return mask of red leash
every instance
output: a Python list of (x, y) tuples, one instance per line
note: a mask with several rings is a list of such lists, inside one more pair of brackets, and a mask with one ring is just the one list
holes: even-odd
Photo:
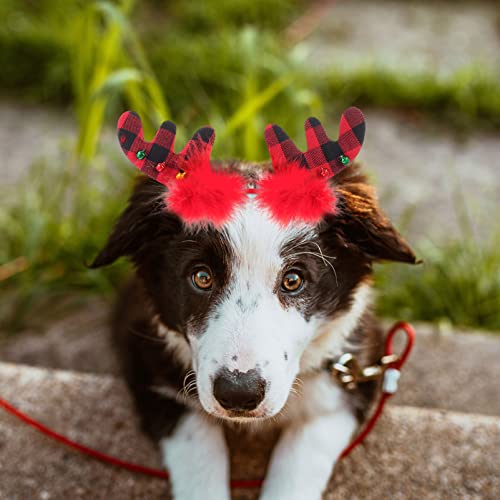
[[(0, 406), (20, 420), (44, 434), (84, 454), (104, 462), (138, 473), (168, 480), (169, 476), (167, 471), (148, 467), (125, 461), (78, 443), (56, 432), (25, 414), (0, 397)], [(413, 329), (408, 323), (400, 322), (392, 327), (387, 336), (385, 349), (386, 355), (392, 354), (392, 344), (394, 336), (398, 331), (402, 330), (406, 333), (407, 339), (405, 348), (398, 360), (394, 362), (386, 372), (396, 376), (395, 384), (397, 383), (397, 377), (401, 368), (407, 359), (415, 341), (415, 333)], [(390, 381), (385, 378), (381, 397), (375, 411), (363, 429), (343, 452), (341, 458), (346, 456), (365, 439), (374, 427), (382, 412), (387, 401), (395, 392), (395, 385), (391, 387)], [(256, 488), (262, 485), (263, 479), (253, 480), (231, 480), (231, 488)], [(395, 370), (390, 373), (390, 369)]]
[[(396, 370), (396, 379), (394, 387), (388, 387), (385, 378), (384, 380), (382, 394), (375, 411), (362, 430), (351, 443), (342, 453), (340, 458), (344, 458), (357, 446), (362, 442), (371, 431), (382, 414), (384, 407), (388, 399), (393, 396), (397, 389), (397, 381), (399, 377), (399, 372), (406, 361), (414, 345), (416, 335), (412, 326), (405, 322), (399, 322), (392, 327), (387, 336), (385, 348), (385, 354), (390, 355), (393, 353), (392, 348), (393, 340), (397, 332), (401, 330), (405, 332), (407, 337), (405, 347), (403, 352), (399, 358), (390, 368)], [(384, 378), (389, 374), (386, 370)]]

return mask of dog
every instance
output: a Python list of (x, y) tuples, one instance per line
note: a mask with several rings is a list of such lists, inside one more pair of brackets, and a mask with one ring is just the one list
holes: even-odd
[[(383, 354), (383, 335), (371, 311), (373, 263), (387, 261), (415, 264), (416, 256), (380, 209), (373, 190), (356, 162), (328, 181), (337, 198), (337, 214), (326, 214), (317, 224), (279, 224), (250, 197), (222, 227), (188, 226), (167, 206), (165, 186), (147, 177), (138, 182), (128, 204), (91, 267), (95, 268), (111, 264), (120, 257), (129, 257), (135, 266), (135, 275), (121, 293), (114, 313), (113, 337), (145, 431), (159, 446), (165, 467), (169, 470), (174, 499), (230, 499), (229, 456), (223, 428), (237, 424), (258, 433), (274, 427), (280, 430), (260, 496), (264, 500), (320, 499), (337, 459), (365, 419), (377, 395), (378, 382), (367, 382), (348, 392), (335, 382), (325, 366), (347, 351), (356, 355), (362, 366), (375, 364)], [(216, 167), (236, 172), (255, 184), (270, 169), (271, 165), (222, 161)]]

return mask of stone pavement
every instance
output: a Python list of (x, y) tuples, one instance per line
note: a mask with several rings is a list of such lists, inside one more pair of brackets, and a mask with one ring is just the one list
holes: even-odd
[[(330, 499), (344, 498), (439, 499), (473, 498), (495, 499), (500, 497), (500, 418), (392, 406), (364, 445), (339, 464), (325, 498)], [(151, 466), (159, 466), (159, 459), (153, 447), (138, 430), (136, 417), (131, 409), (129, 397), (122, 383), (109, 376), (71, 373), (0, 363), (0, 394), (31, 415), (72, 438), (125, 459)], [(168, 498), (168, 485), (165, 481), (141, 476), (103, 464), (75, 453), (39, 434), (0, 410), (0, 498), (12, 500), (39, 499), (160, 499)], [(263, 474), (270, 441), (233, 435), (229, 438), (233, 449), (232, 474), (233, 478), (256, 478)], [(234, 499), (257, 499), (257, 491), (234, 491)]]
[(323, 69), (332, 65), (354, 70), (372, 65), (378, 68), (397, 68), (398, 73), (411, 75), (422, 72), (432, 74), (438, 79), (474, 64), (476, 69), (493, 66), (498, 59), (500, 36), (498, 28), (498, 2), (481, 0), (453, 2), (440, 0), (418, 1), (386, 0), (380, 3), (367, 0), (332, 1), (333, 7), (323, 17), (320, 24), (307, 42), (314, 50), (314, 58), (310, 58), (311, 65)]

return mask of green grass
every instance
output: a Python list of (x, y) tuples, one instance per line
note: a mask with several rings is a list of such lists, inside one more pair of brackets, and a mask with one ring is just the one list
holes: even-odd
[(421, 245), (417, 253), (424, 261), (423, 265), (412, 267), (397, 265), (387, 266), (377, 272), (377, 286), (381, 290), (378, 302), (378, 310), (382, 315), (409, 320), (439, 322), (466, 327), (500, 331), (500, 228), (488, 240), (476, 241), (470, 237), (449, 241), (440, 245), (428, 242)]
[[(109, 163), (100, 158), (94, 162), (92, 169), (79, 169), (72, 152), (67, 152), (55, 163), (40, 163), (32, 167), (29, 178), (16, 189), (2, 190), (3, 201), (0, 210), (0, 225), (2, 229), (2, 243), (0, 247), (0, 328), (12, 330), (30, 325), (30, 320), (42, 321), (43, 316), (62, 306), (68, 306), (88, 294), (105, 294), (110, 292), (118, 282), (125, 268), (124, 264), (113, 267), (105, 272), (95, 272), (86, 268), (112, 226), (115, 218), (123, 206), (133, 172), (125, 168), (109, 169)], [(34, 315), (33, 309), (40, 311), (40, 316)], [(29, 189), (23, 188), (29, 180)]]
[[(139, 16), (134, 0), (115, 2), (86, 2), (55, 0), (39, 3), (8, 0), (0, 8), (7, 22), (0, 30), (0, 86), (5, 90), (38, 100), (71, 104), (78, 122), (78, 138), (58, 156), (37, 165), (16, 188), (0, 188), (2, 239), (0, 243), (0, 329), (24, 328), (41, 310), (44, 314), (94, 294), (107, 295), (123, 277), (128, 267), (121, 262), (107, 270), (91, 271), (85, 268), (106, 239), (115, 218), (123, 208), (135, 171), (121, 156), (117, 158), (101, 144), (102, 131), (108, 122), (113, 126), (119, 113), (129, 107), (142, 115), (149, 138), (162, 120), (171, 119), (178, 124), (178, 148), (199, 125), (210, 123), (218, 131), (213, 157), (239, 157), (257, 161), (268, 157), (262, 135), (265, 124), (274, 120), (295, 137), (303, 137), (303, 117), (324, 114), (326, 103), (330, 114), (352, 103), (415, 108), (439, 115), (462, 126), (481, 123), (485, 127), (500, 127), (500, 89), (494, 75), (481, 68), (467, 68), (441, 82), (428, 75), (402, 75), (372, 66), (349, 73), (339, 68), (319, 77), (306, 70), (305, 55), (300, 46), (284, 48), (280, 31), (300, 12), (304, 2), (280, 0), (281, 10), (268, 12), (268, 1), (260, 0), (222, 3), (210, 0), (196, 13), (173, 1), (164, 13), (164, 34), (153, 27), (145, 32), (143, 21), (152, 16), (155, 2), (140, 3), (144, 10)], [(419, 253), (426, 263), (414, 268), (391, 266), (377, 273), (377, 282), (383, 291), (378, 306), (381, 314), (413, 320), (446, 321), (460, 325), (500, 330), (499, 302), (500, 235), (480, 244), (468, 237), (438, 246), (423, 245)], [(55, 29), (65, 22), (61, 12), (78, 12), (68, 31)], [(19, 7), (20, 17), (13, 24), (5, 10)], [(26, 14), (34, 6), (50, 10), (32, 17)], [(254, 27), (245, 24), (245, 5)]]
[[(270, 10), (266, 0), (243, 0), (236, 2), (209, 1), (203, 2), (171, 2), (166, 5), (151, 1), (129, 6), (133, 29), (125, 32), (129, 53), (136, 55), (133, 38), (138, 35), (147, 49), (147, 58), (161, 88), (168, 89), (166, 98), (177, 121), (184, 123), (195, 113), (201, 120), (213, 116), (214, 112), (226, 116), (234, 111), (234, 100), (240, 98), (241, 79), (246, 79), (250, 71), (244, 53), (242, 32), (254, 30), (263, 61), (258, 61), (261, 72), (258, 80), (274, 79), (274, 69), (283, 60), (290, 60), (288, 46), (283, 41), (283, 29), (304, 11), (307, 2), (296, 0), (278, 0)], [(349, 103), (387, 107), (401, 107), (431, 114), (460, 129), (481, 128), (500, 129), (500, 104), (499, 67), (486, 68), (473, 63), (440, 80), (432, 73), (402, 74), (398, 67), (380, 67), (373, 61), (350, 71), (338, 66), (314, 75), (303, 64), (297, 70), (309, 90), (322, 96), (324, 102), (337, 106)], [(0, 29), (0, 89), (5, 94), (33, 100), (63, 105), (77, 101), (82, 91), (74, 83), (73, 71), (74, 43), (84, 50), (88, 45), (89, 36), (76, 38), (81, 26), (81, 18), (87, 16), (91, 2), (52, 0), (36, 3), (35, 17), (32, 1), (6, 0), (0, 12), (7, 21)], [(125, 10), (124, 2), (102, 2), (107, 12), (118, 3)], [(60, 29), (71, 18), (71, 30)], [(100, 31), (90, 22), (90, 34)], [(132, 73), (117, 75), (122, 78), (133, 78)]]
[(498, 68), (486, 67), (475, 64), (471, 64), (458, 70), (449, 76), (438, 79), (431, 73), (402, 74), (397, 69), (379, 68), (375, 65), (346, 72), (339, 68), (332, 72), (331, 76), (325, 76), (325, 87), (320, 94), (348, 101), (354, 101), (368, 105), (412, 110), (427, 113), (441, 124), (446, 123), (446, 127), (466, 131), (473, 129), (500, 129), (500, 89)]

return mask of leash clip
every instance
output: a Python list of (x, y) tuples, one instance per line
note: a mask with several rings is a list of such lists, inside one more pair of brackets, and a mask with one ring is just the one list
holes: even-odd
[[(332, 375), (348, 392), (356, 389), (358, 384), (369, 381), (373, 381), (384, 377), (382, 391), (387, 394), (393, 394), (396, 392), (401, 368), (405, 362), (413, 346), (415, 339), (415, 333), (412, 327), (408, 323), (400, 322), (394, 325), (388, 333), (385, 343), (385, 355), (381, 357), (377, 364), (361, 368), (357, 360), (353, 354), (347, 353), (341, 355), (337, 362), (331, 362), (327, 365)], [(392, 346), (393, 338), (400, 330), (406, 334), (406, 344), (401, 355), (396, 354), (392, 352)]]
[(389, 354), (385, 355), (379, 360), (377, 364), (362, 368), (354, 355), (350, 353), (344, 353), (336, 362), (331, 365), (331, 373), (346, 390), (351, 391), (357, 388), (358, 384), (379, 379), (383, 377), (388, 369), (392, 368), (400, 359), (397, 354)]

